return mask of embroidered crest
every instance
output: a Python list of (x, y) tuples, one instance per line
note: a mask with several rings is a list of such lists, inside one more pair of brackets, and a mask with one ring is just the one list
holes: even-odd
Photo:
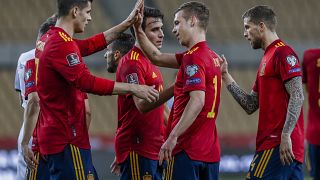
[(192, 64), (194, 65), (190, 65), (186, 66), (186, 75), (187, 73), (188, 77), (192, 77), (193, 76), (197, 73), (198, 73), (199, 67), (198, 69), (198, 65)]
[(134, 84), (139, 84), (139, 82), (137, 73), (130, 73), (132, 74), (128, 74), (126, 77), (127, 83)]
[(70, 66), (74, 66), (81, 63), (80, 62), (78, 55), (76, 53), (72, 53), (68, 55), (67, 54), (66, 58), (69, 65)]
[(297, 64), (297, 60), (295, 56), (291, 55), (290, 55), (286, 57), (287, 63), (292, 67), (296, 65)]

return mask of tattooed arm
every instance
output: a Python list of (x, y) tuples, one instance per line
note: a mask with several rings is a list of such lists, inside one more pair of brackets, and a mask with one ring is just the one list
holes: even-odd
[[(230, 93), (231, 93), (234, 98), (247, 113), (247, 114), (251, 114), (255, 112), (258, 108), (258, 97), (257, 93), (253, 91), (249, 94), (240, 88), (236, 82), (234, 81), (227, 85), (227, 88)], [(232, 79), (231, 75), (230, 76)]]
[(286, 118), (286, 119), (282, 133), (291, 134), (295, 126), (299, 116), (300, 116), (300, 114), (304, 99), (302, 83), (301, 77), (295, 77), (293, 78), (287, 82), (285, 84), (286, 89), (290, 96)]
[(301, 77), (294, 77), (285, 83), (285, 87), (290, 96), (290, 97), (287, 110), (286, 120), (282, 131), (280, 149), (280, 159), (283, 165), (284, 164), (290, 164), (295, 158), (292, 149), (291, 134), (295, 126), (300, 115), (301, 110), (303, 103), (304, 98), (302, 85), (302, 81)]
[(258, 94), (252, 90), (250, 94), (249, 94), (240, 88), (239, 86), (228, 72), (228, 64), (223, 54), (221, 59), (222, 62), (220, 67), (221, 67), (222, 78), (227, 87), (228, 91), (231, 93), (234, 98), (241, 106), (247, 113), (247, 114), (251, 114), (256, 111), (259, 107), (258, 102)]

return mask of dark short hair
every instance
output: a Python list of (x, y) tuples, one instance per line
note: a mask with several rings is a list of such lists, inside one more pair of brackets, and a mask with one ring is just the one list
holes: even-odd
[(251, 22), (257, 25), (258, 24), (261, 22), (263, 22), (266, 24), (267, 28), (271, 30), (271, 31), (275, 31), (275, 30), (277, 23), (277, 17), (275, 13), (272, 8), (272, 7), (264, 5), (258, 5), (260, 6), (255, 6), (246, 11), (242, 16), (243, 20), (244, 18), (248, 18), (250, 22)]
[[(160, 18), (162, 21), (164, 17), (164, 15), (159, 9), (145, 6), (144, 8), (144, 12), (143, 19), (141, 26), (143, 30), (144, 31), (145, 31), (146, 25), (146, 19), (151, 17), (156, 18)], [(131, 26), (130, 30), (133, 36), (135, 36), (134, 31), (134, 30)]]
[(179, 12), (179, 11), (183, 11), (184, 15), (184, 17), (187, 21), (191, 16), (195, 16), (198, 20), (199, 18), (199, 26), (205, 30), (207, 30), (207, 28), (209, 21), (210, 12), (206, 5), (200, 2), (192, 1), (182, 4), (175, 12), (175, 14)]
[(55, 25), (57, 20), (57, 16), (55, 13), (54, 15), (45, 20), (40, 26), (39, 29), (38, 34), (38, 38), (39, 38), (44, 34), (50, 29), (50, 27)]
[(111, 49), (112, 51), (119, 50), (122, 55), (124, 55), (130, 51), (130, 50), (133, 46), (135, 42), (135, 40), (133, 36), (129, 34), (125, 33), (120, 33), (118, 38), (114, 40), (111, 44)]
[(88, 2), (93, 2), (93, 0), (57, 0), (58, 12), (58, 17), (62, 17), (68, 15), (69, 11), (74, 7), (77, 6), (81, 9), (85, 8), (87, 6)]

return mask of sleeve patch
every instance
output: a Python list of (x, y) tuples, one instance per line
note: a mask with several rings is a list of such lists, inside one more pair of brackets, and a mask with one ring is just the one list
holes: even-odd
[(289, 73), (292, 73), (301, 72), (301, 68), (299, 66), (298, 68), (291, 69), (290, 68)]
[(28, 81), (30, 77), (31, 77), (33, 72), (32, 73), (32, 69), (27, 69), (24, 75), (25, 82), (26, 81)]
[(35, 82), (33, 81), (29, 82), (24, 86), (27, 88), (33, 87), (35, 84)]
[(201, 84), (201, 79), (199, 78), (191, 78), (186, 80), (186, 85), (192, 85), (197, 84)]
[(127, 83), (134, 84), (139, 84), (139, 82), (137, 73), (130, 73), (132, 74), (128, 74), (126, 77)]
[(291, 55), (288, 55), (286, 58), (287, 63), (292, 67), (293, 67), (297, 64), (297, 60), (295, 56)]
[(76, 53), (72, 53), (68, 55), (67, 54), (66, 58), (69, 65), (70, 66), (74, 66), (81, 63), (80, 62), (78, 55)]
[(189, 76), (187, 77), (191, 77), (198, 73), (199, 69), (198, 65), (192, 64), (194, 65), (187, 65), (186, 68), (186, 74)]

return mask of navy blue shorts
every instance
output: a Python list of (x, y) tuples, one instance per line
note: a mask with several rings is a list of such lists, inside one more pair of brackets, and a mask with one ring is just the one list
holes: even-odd
[(141, 180), (139, 179), (148, 180), (162, 180), (163, 168), (164, 170), (163, 166), (159, 166), (158, 160), (152, 160), (139, 155), (133, 151), (131, 152), (130, 152), (127, 158), (124, 162), (120, 164), (120, 173), (121, 171), (120, 179), (123, 180)]
[(309, 170), (311, 176), (315, 179), (320, 179), (320, 146), (318, 145), (314, 145), (310, 144), (308, 145), (307, 158), (308, 171)]
[(35, 152), (34, 155), (39, 164), (38, 165), (37, 164), (35, 169), (29, 169), (27, 166), (26, 175), (26, 180), (46, 180), (50, 179), (49, 176), (49, 170), (47, 166), (47, 162), (39, 155), (39, 152)]
[(166, 169), (165, 178), (163, 179), (170, 180), (201, 180), (218, 180), (219, 170), (219, 162), (214, 163), (210, 163), (199, 161), (195, 161), (190, 159), (187, 154), (183, 151), (174, 156), (172, 161), (170, 161)]
[(247, 175), (246, 179), (255, 180), (255, 179), (274, 180), (303, 180), (303, 170), (302, 163), (295, 161), (289, 165), (282, 165), (280, 158), (279, 147), (279, 146), (276, 147), (271, 149), (260, 151), (255, 153), (253, 160), (250, 165), (248, 174)]
[(50, 175), (50, 180), (93, 180), (97, 180), (98, 178), (96, 171), (93, 165), (91, 155), (91, 150), (81, 149), (71, 144), (70, 144), (65, 147), (63, 152), (45, 156), (48, 162), (48, 166)]

